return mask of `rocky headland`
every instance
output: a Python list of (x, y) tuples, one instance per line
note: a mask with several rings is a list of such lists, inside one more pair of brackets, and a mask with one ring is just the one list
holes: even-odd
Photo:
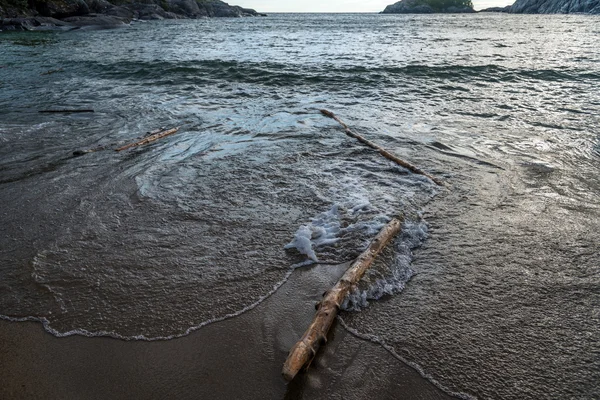
[(231, 5), (219, 0), (48, 0), (0, 0), (0, 30), (41, 30), (62, 29), (66, 30), (84, 27), (107, 28), (113, 28), (126, 25), (133, 20), (190, 19), (209, 17), (240, 17), (265, 16), (254, 10)]
[(512, 6), (508, 5), (510, 6), (500, 7), (492, 7), (480, 10), (478, 12), (488, 13), (489, 12), (506, 13), (510, 13), (510, 10)]
[(529, 14), (600, 14), (600, 0), (517, 0), (510, 9), (510, 13)]
[[(517, 0), (512, 6), (487, 8), (479, 12), (496, 12), (522, 14), (600, 14), (600, 0)], [(451, 13), (471, 13), (475, 12), (472, 4), (470, 0), (402, 0), (394, 4), (387, 6), (383, 13), (410, 14)]]
[(475, 13), (471, 0), (402, 0), (394, 4), (387, 6), (383, 12), (385, 14), (420, 14), (443, 13)]

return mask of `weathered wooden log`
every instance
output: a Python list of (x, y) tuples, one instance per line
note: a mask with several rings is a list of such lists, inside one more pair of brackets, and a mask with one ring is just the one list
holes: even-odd
[(147, 144), (155, 141), (178, 132), (180, 128), (176, 126), (176, 128), (161, 131), (155, 134), (148, 136), (141, 140), (115, 149), (115, 151), (119, 152), (130, 148)]
[(299, 341), (291, 349), (282, 371), (284, 378), (290, 381), (295, 377), (302, 367), (310, 363), (316, 354), (321, 344), (327, 341), (326, 337), (338, 312), (340, 306), (346, 297), (357, 284), (364, 274), (371, 266), (375, 258), (394, 237), (401, 230), (402, 218), (395, 218), (382, 229), (369, 246), (352, 264), (335, 286), (324, 294), (324, 298), (317, 306), (317, 311), (312, 323)]
[[(77, 157), (85, 155), (90, 153), (94, 153), (100, 151), (108, 150), (114, 146), (119, 146), (127, 141), (119, 141), (119, 142), (98, 146), (91, 149), (77, 150), (73, 152), (73, 156)], [(167, 130), (163, 128), (162, 128), (149, 132), (142, 136), (137, 137), (133, 139), (139, 141), (145, 139), (162, 132)]]
[(344, 129), (347, 135), (356, 139), (368, 146), (378, 151), (382, 155), (392, 161), (414, 173), (425, 176), (438, 185), (443, 186), (444, 184), (441, 180), (431, 175), (410, 163), (401, 159), (387, 151), (382, 147), (355, 133), (338, 117), (333, 112), (323, 109), (319, 111), (324, 115), (337, 121)]
[(90, 109), (59, 109), (55, 110), (40, 110), (39, 113), (94, 113), (94, 110)]

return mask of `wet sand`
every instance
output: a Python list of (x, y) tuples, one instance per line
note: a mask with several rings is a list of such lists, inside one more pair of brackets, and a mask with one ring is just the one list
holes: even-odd
[(234, 318), (209, 325), (185, 337), (167, 341), (146, 342), (76, 336), (57, 338), (45, 332), (40, 324), (0, 322), (0, 399), (46, 398), (51, 399), (129, 399), (133, 398), (224, 399), (328, 399), (332, 398), (355, 399), (375, 398), (384, 399), (445, 399), (449, 397), (378, 345), (355, 337), (337, 323), (327, 344), (321, 351), (308, 372), (300, 375), (288, 385), (279, 374), (288, 350), (300, 336), (311, 320), (315, 303), (324, 291), (336, 281), (347, 265), (335, 266), (318, 265), (297, 270), (280, 290), (253, 310)]

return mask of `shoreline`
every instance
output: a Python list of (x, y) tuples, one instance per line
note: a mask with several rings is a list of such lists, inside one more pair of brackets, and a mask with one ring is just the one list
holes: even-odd
[(90, 0), (89, 4), (84, 0), (75, 1), (67, 0), (62, 2), (52, 1), (37, 5), (33, 8), (21, 8), (8, 0), (0, 0), (0, 31), (34, 31), (55, 30), (62, 31), (82, 28), (99, 29), (111, 29), (126, 26), (133, 21), (142, 20), (142, 21), (172, 19), (230, 18), (267, 16), (252, 9), (236, 6), (232, 6), (219, 0), (210, 0), (199, 2), (192, 0), (157, 0), (146, 3), (120, 2), (114, 4), (106, 0)]
[(422, 399), (447, 399), (451, 398), (379, 345), (357, 338), (336, 323), (329, 343), (322, 350), (309, 371), (301, 374), (288, 385), (280, 374), (288, 349), (297, 339), (312, 318), (314, 302), (320, 297), (321, 292), (335, 282), (347, 265), (336, 266), (320, 265), (297, 270), (279, 290), (255, 308), (234, 318), (208, 325), (187, 336), (165, 341), (127, 341), (106, 337), (91, 338), (77, 335), (60, 339), (47, 333), (39, 323), (0, 321), (0, 352), (2, 359), (0, 378), (5, 384), (0, 387), (0, 398), (73, 398), (82, 399), (105, 398), (183, 398), (244, 399), (283, 398), (288, 399), (321, 398), (333, 390), (343, 393), (345, 399), (362, 399), (366, 394), (390, 399), (399, 395)]

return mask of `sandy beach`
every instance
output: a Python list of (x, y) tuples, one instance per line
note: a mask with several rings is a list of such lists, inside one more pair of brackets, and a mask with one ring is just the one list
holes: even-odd
[(363, 399), (367, 398), (394, 399), (400, 396), (412, 399), (445, 399), (449, 397), (378, 345), (353, 336), (337, 323), (330, 340), (310, 369), (288, 385), (279, 374), (288, 350), (309, 323), (313, 314), (313, 306), (326, 288), (333, 284), (346, 265), (335, 267), (319, 265), (304, 271), (296, 271), (278, 292), (254, 309), (237, 317), (207, 326), (185, 337), (168, 341), (146, 342), (76, 336), (57, 338), (45, 332), (40, 324), (31, 322), (23, 323), (0, 322), (0, 399), (141, 399), (145, 398), (210, 399)]

